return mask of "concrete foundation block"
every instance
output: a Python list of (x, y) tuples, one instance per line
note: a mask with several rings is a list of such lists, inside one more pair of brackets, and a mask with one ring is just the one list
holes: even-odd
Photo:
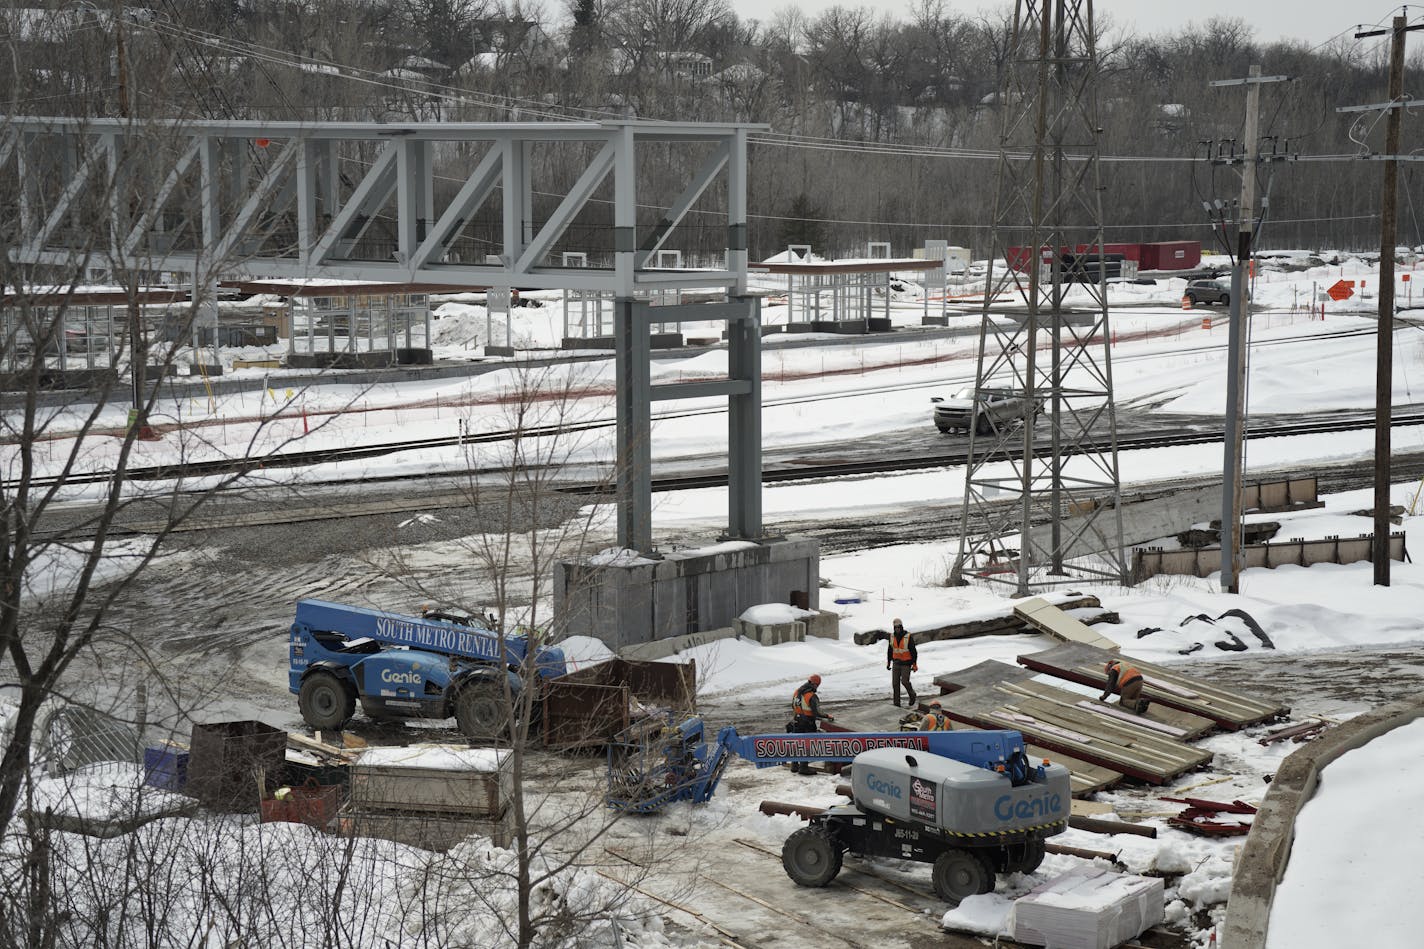
[(670, 553), (660, 560), (644, 557), (566, 561), (558, 564), (555, 580), (555, 607), (566, 618), (568, 634), (596, 637), (615, 650), (734, 625), (734, 621), (752, 605), (790, 602), (793, 591), (805, 591), (807, 609), (818, 609), (819, 577), (819, 545), (814, 539), (793, 537), (760, 543), (741, 541), (713, 544), (703, 548)]

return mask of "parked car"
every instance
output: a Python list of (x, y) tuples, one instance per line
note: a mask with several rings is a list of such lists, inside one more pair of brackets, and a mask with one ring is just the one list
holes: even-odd
[(1195, 280), (1189, 282), (1183, 296), (1194, 307), (1197, 303), (1229, 305), (1230, 299), (1230, 286), (1216, 280)]
[(968, 431), (972, 426), (977, 434), (987, 434), (995, 427), (1001, 428), (1035, 418), (1042, 409), (1042, 399), (1030, 399), (1020, 390), (1005, 388), (988, 388), (981, 390), (982, 399), (976, 400), (974, 387), (965, 387), (949, 398), (933, 397), (935, 426), (942, 434), (961, 430)]

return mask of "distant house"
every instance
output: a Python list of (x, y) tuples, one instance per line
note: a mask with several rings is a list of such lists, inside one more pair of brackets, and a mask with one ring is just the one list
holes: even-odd
[(1165, 103), (1156, 106), (1155, 115), (1152, 120), (1152, 127), (1161, 134), (1177, 134), (1184, 130), (1190, 118), (1190, 110), (1182, 103)]
[(658, 59), (662, 62), (664, 70), (671, 75), (700, 80), (710, 78), (713, 72), (713, 60), (704, 54), (687, 51), (672, 51), (657, 54)]

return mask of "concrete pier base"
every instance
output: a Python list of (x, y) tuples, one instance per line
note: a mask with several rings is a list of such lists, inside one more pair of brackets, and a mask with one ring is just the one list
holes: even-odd
[(814, 539), (790, 538), (762, 542), (733, 541), (667, 554), (661, 560), (632, 556), (561, 562), (556, 569), (555, 608), (566, 618), (568, 634), (596, 637), (613, 649), (729, 626), (748, 607), (766, 603), (794, 603), (810, 610), (818, 609), (819, 579), (819, 545)]

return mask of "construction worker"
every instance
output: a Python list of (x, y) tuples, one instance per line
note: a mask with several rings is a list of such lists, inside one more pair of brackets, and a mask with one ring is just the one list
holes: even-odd
[(887, 648), (886, 669), (892, 671), (892, 683), (893, 701), (896, 707), (900, 707), (900, 696), (902, 684), (908, 696), (909, 707), (914, 708), (916, 704), (916, 695), (910, 680), (911, 671), (918, 671), (917, 660), (917, 652), (910, 633), (905, 630), (900, 619), (895, 617)]
[(950, 721), (942, 710), (941, 701), (935, 700), (929, 703), (929, 713), (922, 718), (919, 725), (919, 731), (946, 731), (951, 730)]
[(1105, 665), (1107, 680), (1105, 689), (1099, 699), (1105, 702), (1115, 690), (1120, 694), (1119, 705), (1136, 714), (1144, 714), (1150, 703), (1141, 696), (1145, 680), (1137, 668), (1116, 659), (1108, 661)]
[[(817, 690), (822, 680), (818, 674), (813, 674), (795, 692), (792, 705), (793, 713), (791, 731), (795, 733), (815, 733), (818, 729), (817, 720), (834, 721), (834, 716), (820, 712)], [(809, 775), (813, 773), (808, 762), (792, 762), (791, 769), (793, 773)]]

